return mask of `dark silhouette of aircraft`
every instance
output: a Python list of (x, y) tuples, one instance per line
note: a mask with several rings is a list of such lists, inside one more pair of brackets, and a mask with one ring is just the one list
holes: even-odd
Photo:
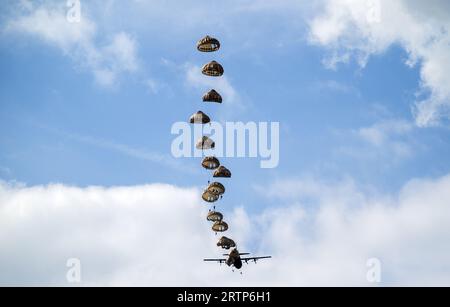
[(244, 261), (247, 265), (250, 260), (256, 263), (257, 263), (258, 260), (263, 259), (271, 258), (271, 256), (253, 257), (247, 257), (241, 258), (241, 256), (249, 255), (249, 253), (239, 253), (239, 251), (235, 248), (228, 254), (224, 254), (224, 256), (228, 256), (228, 258), (216, 259), (204, 259), (205, 262), (217, 262), (221, 264), (224, 263), (228, 265), (229, 266), (233, 266), (237, 269), (241, 269)]

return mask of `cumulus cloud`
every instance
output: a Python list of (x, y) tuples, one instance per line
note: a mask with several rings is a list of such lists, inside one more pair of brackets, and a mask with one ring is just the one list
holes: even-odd
[(332, 52), (325, 62), (328, 66), (333, 68), (340, 62), (347, 62), (352, 58), (356, 58), (360, 65), (364, 66), (371, 55), (381, 53), (394, 45), (401, 45), (409, 55), (406, 65), (420, 65), (421, 77), (421, 91), (426, 97), (415, 102), (413, 109), (417, 125), (424, 126), (436, 124), (450, 116), (450, 78), (448, 72), (450, 68), (450, 60), (447, 56), (450, 52), (450, 10), (448, 1), (443, 0), (423, 1), (353, 0), (325, 0), (323, 11), (310, 20), (310, 42), (329, 48)]
[(39, 39), (46, 43), (59, 49), (66, 55), (73, 59), (77, 66), (79, 66), (92, 72), (96, 80), (100, 85), (109, 87), (116, 84), (118, 77), (123, 73), (129, 73), (136, 72), (139, 67), (139, 62), (137, 54), (137, 44), (135, 39), (129, 34), (125, 32), (114, 33), (109, 42), (101, 43), (98, 39), (98, 28), (96, 24), (85, 11), (81, 11), (81, 17), (79, 22), (69, 22), (67, 15), (68, 7), (55, 5), (50, 3), (37, 6), (33, 6), (32, 3), (24, 1), (21, 9), (16, 17), (8, 22), (5, 27), (6, 31), (10, 33), (22, 33)]
[(258, 213), (252, 213), (242, 207), (226, 211), (225, 216), (230, 225), (230, 234), (238, 243), (241, 251), (274, 255), (271, 260), (245, 266), (243, 276), (232, 273), (227, 267), (202, 262), (203, 257), (218, 257), (222, 252), (215, 247), (215, 237), (205, 219), (207, 209), (199, 198), (200, 189), (158, 184), (127, 187), (74, 187), (56, 184), (30, 187), (9, 183), (0, 183), (0, 272), (0, 285), (49, 284), (66, 285), (67, 259), (78, 258), (82, 262), (82, 285), (168, 285), (172, 286), (251, 285), (371, 285), (367, 280), (367, 259), (374, 258), (381, 260), (382, 285), (450, 285), (450, 247), (447, 243), (450, 232), (450, 176), (433, 180), (414, 180), (408, 183), (395, 195), (383, 195), (358, 186), (351, 180), (333, 183), (307, 179), (282, 180), (260, 189), (278, 205)]
[(450, 255), (450, 248), (445, 243), (450, 232), (446, 215), (450, 212), (449, 197), (450, 175), (436, 180), (413, 180), (405, 185), (397, 195), (380, 195), (368, 189), (358, 187), (351, 179), (338, 183), (322, 182), (309, 179), (303, 180), (283, 180), (263, 189), (267, 194), (286, 204), (262, 214), (257, 223), (267, 229), (262, 234), (271, 244), (271, 249), (275, 250), (281, 267), (273, 270), (276, 277), (289, 276), (289, 283), (304, 285), (366, 285), (366, 259), (377, 258), (382, 262), (382, 284), (387, 285), (448, 285), (450, 281), (449, 274), (450, 266), (445, 259)]
[(0, 240), (2, 248), (0, 255), (1, 271), (0, 284), (65, 284), (66, 261), (70, 258), (79, 258), (82, 265), (82, 279), (85, 284), (187, 284), (195, 279), (195, 273), (188, 269), (193, 265), (201, 265), (201, 257), (212, 252), (208, 247), (213, 245), (211, 233), (204, 222), (201, 205), (198, 199), (198, 191), (157, 184), (144, 186), (108, 188), (96, 187), (80, 188), (61, 185), (26, 187), (14, 186), (2, 184), (0, 189), (1, 217), (1, 229)]

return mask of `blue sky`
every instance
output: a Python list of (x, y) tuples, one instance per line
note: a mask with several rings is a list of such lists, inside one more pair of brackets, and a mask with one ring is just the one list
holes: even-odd
[[(312, 4), (295, 1), (278, 2), (246, 1), (230, 5), (216, 1), (133, 1), (127, 4), (117, 1), (82, 1), (82, 23), (57, 27), (66, 12), (65, 1), (37, 1), (30, 6), (27, 1), (3, 1), (1, 5), (0, 60), (0, 179), (6, 183), (20, 182), (28, 186), (59, 184), (83, 188), (91, 186), (112, 187), (164, 183), (183, 188), (203, 187), (208, 175), (200, 167), (198, 158), (174, 159), (169, 149), (174, 136), (169, 132), (173, 122), (187, 120), (196, 110), (203, 110), (214, 119), (232, 121), (280, 121), (280, 165), (274, 169), (259, 169), (259, 159), (222, 158), (223, 163), (233, 171), (233, 178), (226, 182), (227, 192), (223, 202), (229, 212), (239, 206), (256, 213), (278, 205), (279, 200), (270, 197), (259, 188), (287, 180), (317, 180), (331, 186), (350, 179), (359, 188), (373, 195), (395, 195), (409, 181), (415, 178), (438, 179), (450, 173), (450, 149), (445, 82), (428, 77), (427, 63), (432, 63), (433, 46), (424, 47), (413, 38), (409, 41), (400, 34), (395, 38), (388, 38), (378, 29), (358, 32), (350, 39), (341, 33), (324, 34), (318, 23), (325, 22), (332, 6), (328, 1), (317, 1)], [(206, 106), (200, 98), (209, 88), (201, 82), (188, 79), (188, 74), (213, 58), (226, 68), (222, 87), (226, 88), (224, 103), (219, 106)], [(437, 120), (422, 123), (415, 109), (417, 101), (440, 95)], [(223, 47), (216, 54), (200, 54), (195, 48), (197, 40), (208, 34), (220, 39)], [(333, 67), (326, 62), (336, 54), (345, 56)], [(43, 16), (36, 14), (41, 10), (48, 13), (46, 22), (32, 26)], [(102, 80), (98, 73), (102, 69), (112, 74), (112, 79)], [(88, 58), (93, 49), (103, 55), (101, 60)], [(87, 24), (94, 25), (95, 30), (70, 30)], [(403, 9), (409, 12), (420, 10), (420, 4), (414, 4)], [(361, 22), (357, 19), (344, 26), (358, 28)], [(70, 38), (74, 33), (89, 33), (88, 37)], [(417, 64), (409, 66), (405, 64), (410, 58), (417, 58)], [(362, 53), (367, 56), (363, 63), (357, 61)], [(435, 21), (433, 11), (428, 17)], [(436, 6), (446, 3), (435, 1)]]
[[(174, 137), (169, 133), (172, 122), (185, 120), (197, 109), (210, 110), (212, 119), (221, 106), (214, 108), (203, 106), (200, 97), (207, 90), (186, 86), (184, 67), (186, 63), (199, 66), (210, 59), (210, 55), (198, 54), (194, 43), (205, 33), (212, 33), (221, 39), (223, 48), (214, 58), (220, 59), (226, 69), (226, 75), (241, 97), (239, 102), (245, 109), (229, 110), (228, 121), (279, 121), (281, 125), (281, 164), (276, 170), (257, 170), (257, 161), (228, 161), (237, 167), (234, 181), (260, 183), (261, 179), (273, 176), (299, 176), (317, 173), (332, 178), (348, 175), (360, 181), (383, 189), (403, 184), (409, 177), (435, 176), (448, 173), (449, 145), (445, 140), (448, 135), (448, 128), (413, 129), (405, 142), (411, 142), (411, 154), (406, 158), (396, 160), (385, 148), (372, 148), (350, 135), (354, 131), (387, 120), (414, 122), (411, 105), (420, 82), (418, 68), (408, 68), (402, 63), (406, 57), (406, 52), (395, 46), (376, 56), (363, 69), (352, 63), (340, 66), (336, 71), (328, 69), (321, 64), (328, 51), (309, 44), (301, 30), (292, 33), (286, 38), (279, 37), (291, 29), (279, 24), (265, 38), (255, 33), (246, 43), (255, 47), (242, 48), (243, 42), (229, 34), (222, 38), (223, 26), (211, 24), (202, 33), (179, 33), (172, 39), (161, 39), (151, 29), (138, 31), (131, 24), (121, 30), (130, 31), (139, 42), (138, 54), (143, 70), (136, 75), (124, 76), (111, 88), (99, 86), (88, 72), (79, 67), (57, 49), (26, 35), (4, 34), (2, 38), (1, 57), (2, 76), (1, 151), (2, 178), (34, 184), (57, 182), (78, 185), (130, 185), (151, 182), (164, 182), (190, 186), (201, 173), (194, 174), (184, 173), (156, 162), (147, 161), (67, 136), (72, 134), (124, 145), (147, 152), (170, 156), (170, 144)], [(354, 161), (351, 156), (338, 152), (343, 147), (353, 152), (368, 151), (374, 155)], [(149, 75), (162, 87), (154, 93), (149, 90), (140, 75)], [(195, 169), (199, 162), (194, 159), (182, 161)], [(277, 17), (265, 16), (274, 24)], [(247, 185), (237, 184), (245, 190)]]

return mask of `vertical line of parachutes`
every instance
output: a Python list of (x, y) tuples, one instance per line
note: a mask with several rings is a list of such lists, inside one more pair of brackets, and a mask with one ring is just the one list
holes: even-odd
[[(219, 160), (213, 156), (203, 156), (202, 167), (213, 172), (213, 178), (231, 178), (231, 173), (227, 168), (220, 164)], [(203, 192), (202, 199), (208, 203), (212, 204), (221, 199), (225, 191), (225, 187), (219, 182), (211, 182), (208, 179), (208, 186)], [(207, 220), (213, 222), (212, 229), (215, 233), (228, 231), (228, 225), (223, 219), (223, 214), (217, 211), (214, 205), (213, 209), (208, 212)], [(220, 43), (217, 39), (207, 36), (198, 42), (197, 47), (198, 51), (203, 52), (214, 52), (220, 49)], [(202, 74), (211, 77), (221, 77), (224, 72), (223, 68), (217, 61), (212, 61), (202, 66)], [(208, 103), (222, 103), (222, 96), (214, 89), (212, 89), (203, 96), (203, 102)], [(207, 136), (202, 135), (202, 138), (196, 143), (196, 148), (202, 150), (215, 148), (215, 142)], [(199, 111), (191, 117), (190, 122), (194, 124), (208, 124), (211, 120), (205, 113)], [(236, 247), (235, 242), (229, 238), (221, 237), (217, 245), (225, 249)]]

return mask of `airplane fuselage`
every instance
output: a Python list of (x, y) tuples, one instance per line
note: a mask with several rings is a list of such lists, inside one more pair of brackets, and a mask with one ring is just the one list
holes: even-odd
[(237, 249), (233, 249), (230, 253), (227, 260), (226, 259), (226, 264), (229, 266), (233, 266), (237, 269), (243, 268), (242, 267), (242, 261), (239, 253)]

